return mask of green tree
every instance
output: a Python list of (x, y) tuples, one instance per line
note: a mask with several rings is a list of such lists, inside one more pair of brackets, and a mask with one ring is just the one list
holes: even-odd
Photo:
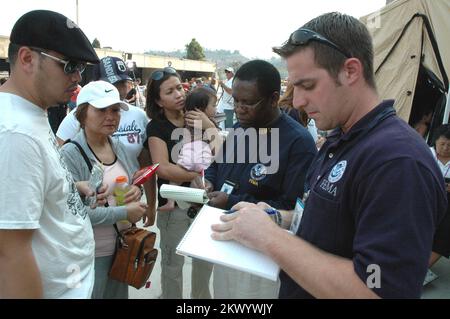
[(203, 60), (205, 59), (205, 55), (203, 49), (199, 43), (197, 42), (195, 38), (193, 38), (189, 44), (186, 44), (186, 57), (187, 59), (198, 60)]
[(92, 46), (95, 48), (101, 48), (101, 46), (99, 40), (96, 38), (95, 38), (92, 43)]

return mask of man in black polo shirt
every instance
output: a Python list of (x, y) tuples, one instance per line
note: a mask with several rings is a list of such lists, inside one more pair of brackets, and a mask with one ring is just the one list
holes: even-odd
[[(364, 25), (355, 18), (338, 13), (329, 13), (314, 19), (293, 33), (285, 44), (273, 50), (287, 60), (290, 81), (294, 84), (294, 107), (303, 107), (321, 131), (335, 129), (314, 160), (307, 177), (310, 189), (302, 219), (295, 236), (276, 226), (268, 216), (256, 205), (243, 203), (236, 205), (237, 212), (223, 217), (224, 224), (213, 226), (213, 237), (220, 240), (235, 239), (272, 257), (282, 267), (280, 298), (418, 298), (426, 272), (436, 226), (445, 212), (447, 203), (443, 178), (426, 145), (416, 132), (394, 114), (393, 101), (380, 101), (376, 88), (373, 71), (373, 50), (370, 36)], [(289, 217), (288, 212), (283, 212), (284, 223)]]
[[(287, 115), (281, 112), (278, 106), (280, 87), (280, 74), (274, 66), (265, 61), (255, 60), (246, 63), (237, 71), (232, 85), (234, 106), (238, 120), (223, 146), (222, 151), (207, 170), (205, 175), (207, 187), (215, 191), (210, 194), (209, 205), (227, 210), (242, 200), (254, 203), (264, 201), (275, 207), (283, 209), (293, 209), (298, 195), (303, 193), (306, 173), (316, 153), (314, 142), (307, 130)], [(279, 284), (263, 278), (215, 264), (214, 269), (214, 297), (222, 299), (237, 298), (253, 299), (262, 298), (275, 298), (278, 294)]]

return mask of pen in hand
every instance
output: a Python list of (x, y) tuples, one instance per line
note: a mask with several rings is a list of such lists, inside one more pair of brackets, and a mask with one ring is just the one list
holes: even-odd
[[(281, 213), (277, 210), (273, 208), (268, 208), (264, 209), (264, 213), (265, 211), (277, 225), (280, 226), (282, 221)], [(238, 210), (233, 209), (229, 209), (231, 210), (224, 211), (224, 214), (231, 214), (236, 212)]]

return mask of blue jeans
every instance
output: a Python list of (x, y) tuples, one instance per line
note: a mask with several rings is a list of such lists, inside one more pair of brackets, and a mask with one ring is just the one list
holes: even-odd
[(92, 296), (92, 299), (128, 299), (128, 285), (109, 278), (109, 271), (111, 267), (113, 260), (113, 256), (107, 256), (103, 257), (95, 257), (95, 279)]

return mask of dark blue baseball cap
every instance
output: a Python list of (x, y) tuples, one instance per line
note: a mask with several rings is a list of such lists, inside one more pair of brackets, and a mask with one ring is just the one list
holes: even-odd
[(101, 59), (99, 64), (95, 66), (94, 75), (94, 80), (101, 80), (106, 81), (112, 84), (125, 80), (132, 81), (132, 79), (129, 75), (129, 70), (124, 61), (117, 57), (108, 56)]

